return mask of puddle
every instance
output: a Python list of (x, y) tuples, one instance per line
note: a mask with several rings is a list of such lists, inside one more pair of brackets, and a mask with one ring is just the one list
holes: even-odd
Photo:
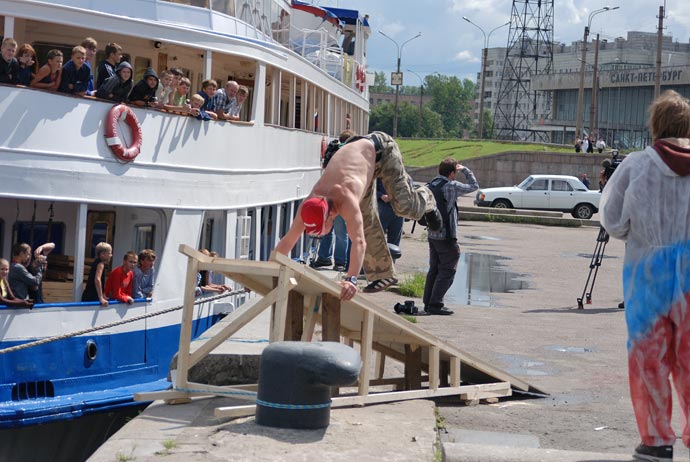
[(536, 361), (522, 356), (512, 355), (500, 355), (500, 358), (505, 365), (503, 369), (510, 374), (522, 376), (545, 376), (552, 375), (552, 373), (548, 371), (544, 362)]
[(445, 297), (446, 305), (461, 304), (494, 307), (498, 306), (493, 294), (500, 293), (511, 293), (516, 290), (530, 289), (530, 285), (525, 279), (527, 275), (508, 271), (502, 263), (510, 259), (500, 256), (462, 252), (459, 262), (456, 275), (453, 283)]
[(471, 240), (495, 241), (499, 241), (502, 239), (498, 238), (489, 236), (476, 236), (464, 235), (463, 238)]
[[(590, 260), (593, 258), (593, 254), (584, 253), (570, 254), (564, 253), (560, 256), (566, 258), (571, 258), (575, 257), (580, 258), (585, 258)], [(620, 257), (616, 256), (612, 256), (604, 254), (601, 258), (604, 259), (617, 259)]]
[(592, 348), (582, 347), (575, 347), (555, 346), (547, 347), (547, 348), (554, 351), (568, 353), (589, 353), (596, 352), (596, 349)]

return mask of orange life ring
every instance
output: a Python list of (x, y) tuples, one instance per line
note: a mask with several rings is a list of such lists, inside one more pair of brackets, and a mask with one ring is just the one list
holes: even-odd
[[(117, 104), (110, 109), (107, 116), (105, 130), (106, 142), (118, 159), (124, 162), (130, 162), (134, 160), (140, 152), (142, 141), (142, 131), (138, 120), (132, 109), (124, 104)], [(125, 121), (132, 131), (132, 142), (130, 146), (126, 147), (118, 134), (118, 121), (124, 113)]]
[(325, 159), (325, 154), (328, 146), (328, 142), (327, 137), (324, 136), (322, 139), (321, 148), (321, 160), (323, 161), (324, 157)]

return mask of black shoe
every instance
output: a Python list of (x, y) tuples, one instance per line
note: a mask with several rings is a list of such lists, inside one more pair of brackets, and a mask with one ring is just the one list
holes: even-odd
[(635, 450), (633, 457), (635, 460), (639, 460), (653, 462), (673, 462), (673, 446), (648, 446), (640, 443)]
[(336, 263), (333, 267), (333, 271), (337, 271), (339, 272), (346, 271), (347, 267), (343, 264)]
[(374, 293), (379, 292), (386, 289), (392, 285), (398, 283), (397, 278), (393, 277), (384, 279), (377, 280), (372, 282), (363, 289), (363, 293)]
[(333, 262), (329, 259), (321, 259), (317, 258), (315, 261), (310, 264), (310, 267), (316, 269), (324, 267), (331, 266)]
[(618, 308), (621, 309), (625, 309), (625, 305), (624, 302), (621, 302), (618, 304)]
[(432, 210), (432, 211), (425, 213), (423, 217), (425, 224), (430, 230), (435, 232), (441, 230), (443, 223), (443, 219), (441, 213), (436, 209)]
[(424, 311), (430, 314), (437, 315), (450, 315), (454, 314), (454, 311), (446, 308), (441, 304), (441, 306), (425, 306)]

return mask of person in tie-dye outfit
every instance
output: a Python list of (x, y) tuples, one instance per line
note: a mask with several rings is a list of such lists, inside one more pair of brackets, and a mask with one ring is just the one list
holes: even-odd
[(618, 167), (604, 188), (601, 204), (602, 225), (610, 235), (626, 241), (626, 248), (623, 272), (624, 297), (628, 335), (628, 359), (630, 392), (641, 441), (634, 454), (634, 459), (657, 462), (672, 461), (676, 435), (671, 427), (672, 399), (671, 376), (678, 395), (682, 416), (682, 441), (690, 447), (690, 429), (688, 425), (688, 408), (690, 398), (690, 101), (673, 91), (666, 91), (651, 104), (649, 125), (654, 143), (643, 151), (630, 153)]

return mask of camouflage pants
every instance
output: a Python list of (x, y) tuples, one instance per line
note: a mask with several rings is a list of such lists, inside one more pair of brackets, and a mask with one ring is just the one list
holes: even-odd
[(414, 220), (418, 220), (427, 212), (436, 208), (433, 193), (425, 186), (414, 187), (412, 180), (405, 170), (401, 153), (397, 144), (392, 137), (382, 132), (375, 132), (370, 135), (377, 137), (382, 150), (380, 159), (376, 162), (374, 175), (370, 181), (368, 188), (360, 202), (366, 245), (363, 267), (369, 281), (383, 279), (395, 276), (392, 258), (388, 249), (386, 238), (379, 219), (376, 197), (376, 178), (380, 178), (390, 198), (390, 203), (396, 215)]

